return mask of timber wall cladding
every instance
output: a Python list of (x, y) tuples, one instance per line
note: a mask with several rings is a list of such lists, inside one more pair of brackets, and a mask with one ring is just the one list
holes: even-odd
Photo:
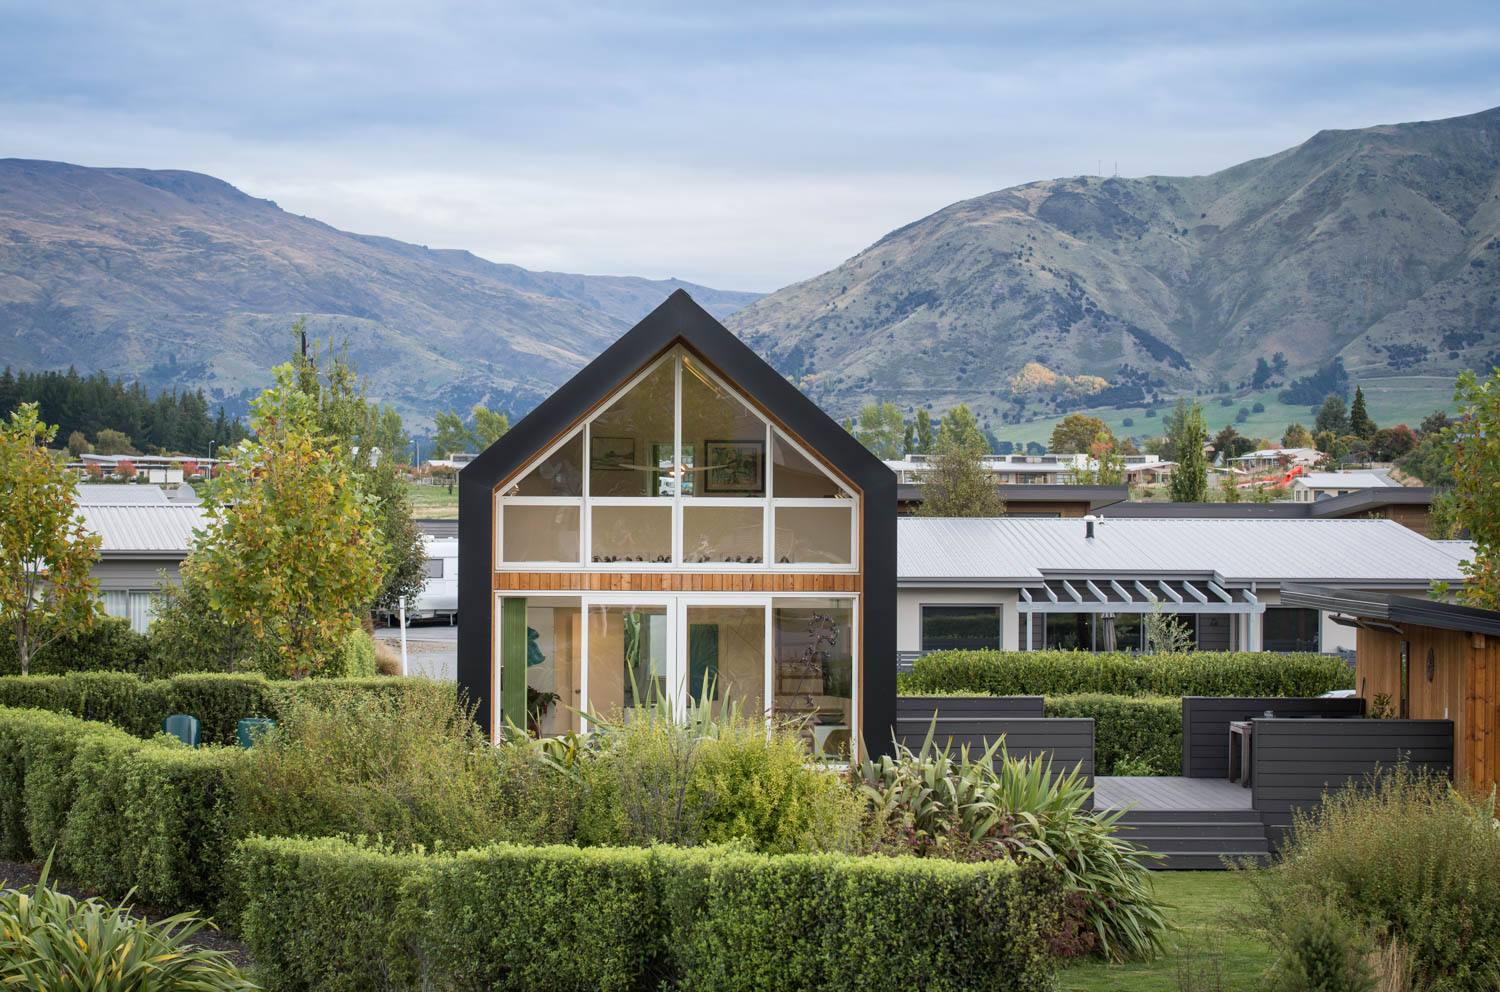
[(1462, 756), (1469, 783), (1483, 792), (1495, 787), (1500, 778), (1500, 639), (1483, 635), (1469, 635), (1469, 658), (1464, 688), (1465, 727), (1462, 736)]
[(1282, 846), (1293, 823), (1295, 810), (1315, 811), (1326, 792), (1367, 787), (1376, 770), (1407, 762), (1413, 769), (1451, 777), (1455, 752), (1452, 720), (1378, 720), (1254, 719), (1252, 732), (1253, 806), (1262, 816), (1273, 848)]
[(494, 573), (492, 588), (497, 591), (531, 592), (552, 591), (602, 592), (611, 591), (644, 592), (736, 592), (859, 593), (862, 588), (862, 576), (856, 573), (728, 573), (582, 572), (499, 572)]
[(1207, 697), (1189, 696), (1182, 699), (1182, 776), (1192, 778), (1228, 778), (1228, 736), (1230, 722), (1262, 718), (1268, 709), (1277, 717), (1305, 717), (1344, 718), (1363, 717), (1366, 703), (1361, 698), (1251, 697)]

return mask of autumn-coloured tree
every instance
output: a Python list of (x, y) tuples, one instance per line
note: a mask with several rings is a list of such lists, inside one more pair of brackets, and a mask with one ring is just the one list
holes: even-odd
[(0, 620), (15, 639), (21, 674), (28, 675), (30, 662), (35, 653), (60, 636), (90, 629), (94, 623), (96, 587), (90, 571), (97, 558), (99, 536), (89, 533), (77, 508), (74, 475), (50, 455), (46, 448), (56, 429), (40, 422), (36, 403), (22, 405), (0, 429)]
[(353, 478), (345, 456), (316, 428), (317, 401), (296, 388), (292, 367), (274, 369), (278, 383), (251, 404), (256, 441), (242, 442), (205, 504), (209, 523), (184, 567), (187, 578), (203, 585), (211, 608), (232, 624), (244, 624), (278, 655), (284, 678), (337, 673), (340, 650), (381, 588), (383, 546), (372, 509)]
[(184, 479), (189, 479), (200, 474), (200, 470), (198, 463), (192, 460), (187, 460), (180, 464)]
[(1088, 452), (1100, 434), (1106, 435), (1111, 443), (1115, 439), (1101, 419), (1078, 413), (1074, 413), (1067, 416), (1054, 427), (1048, 446), (1049, 453), (1075, 453)]
[(1467, 526), (1474, 549), (1472, 557), (1459, 565), (1469, 579), (1459, 598), (1467, 605), (1493, 610), (1500, 609), (1500, 368), (1494, 369), (1488, 378), (1481, 382), (1471, 369), (1461, 372), (1454, 395), (1459, 417), (1441, 433), (1447, 446), (1455, 484), (1453, 491), (1455, 517), (1460, 526)]
[(115, 473), (121, 477), (127, 479), (131, 479), (136, 475), (137, 470), (133, 463), (127, 459), (123, 459), (116, 464)]

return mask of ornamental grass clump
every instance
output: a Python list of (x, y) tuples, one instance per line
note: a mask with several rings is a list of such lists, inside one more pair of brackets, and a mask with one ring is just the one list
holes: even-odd
[(247, 992), (261, 988), (247, 980), (222, 952), (195, 945), (191, 938), (209, 924), (191, 914), (180, 914), (152, 923), (132, 914), (126, 906), (110, 906), (97, 899), (78, 900), (47, 885), (49, 862), (36, 886), (0, 889), (0, 987), (39, 992)]
[(1285, 855), (1274, 867), (1252, 872), (1254, 898), (1245, 918), (1248, 925), (1266, 933), (1278, 947), (1293, 944), (1292, 923), (1334, 906), (1388, 955), (1398, 947), (1417, 988), (1471, 992), (1500, 988), (1500, 834), (1495, 795), (1467, 795), (1455, 790), (1445, 778), (1399, 765), (1379, 772), (1371, 782), (1327, 796), (1318, 812), (1298, 814)]
[(1064, 876), (1074, 932), (1062, 935), (1055, 948), (1061, 953), (1096, 952), (1114, 961), (1159, 953), (1168, 924), (1154, 896), (1149, 870), (1155, 856), (1115, 836), (1115, 825), (1123, 811), (1097, 812), (1083, 808), (1091, 789), (1079, 769), (1054, 771), (1050, 762), (1009, 758), (1001, 738), (976, 757), (965, 747), (956, 756), (934, 745), (935, 720), (920, 751), (914, 752), (898, 742), (893, 756), (865, 760), (850, 770), (851, 782), (865, 799), (884, 852), (965, 861), (1004, 860), (1039, 860), (1053, 866)]

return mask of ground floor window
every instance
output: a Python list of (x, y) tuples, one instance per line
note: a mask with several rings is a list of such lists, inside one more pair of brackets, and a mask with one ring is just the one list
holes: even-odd
[(105, 590), (101, 592), (102, 608), (105, 615), (129, 620), (131, 629), (139, 633), (146, 633), (153, 618), (153, 607), (158, 597), (156, 590)]
[[(1032, 614), (1034, 629), (1042, 631), (1039, 647), (1054, 650), (1109, 651), (1146, 651), (1146, 616), (1139, 613), (1100, 614), (1077, 612)], [(1200, 633), (1199, 615), (1190, 613), (1174, 614), (1191, 635), (1196, 646)]]
[(921, 609), (921, 650), (925, 652), (944, 650), (1001, 650), (1001, 618), (999, 606), (971, 605), (967, 606), (923, 605)]
[(1287, 607), (1267, 607), (1263, 616), (1262, 643), (1264, 651), (1281, 652), (1320, 651), (1320, 614), (1318, 610)]
[(525, 670), (528, 730), (545, 737), (589, 729), (589, 716), (605, 721), (628, 720), (639, 707), (666, 704), (682, 711), (690, 701), (705, 701), (719, 713), (732, 702), (747, 713), (795, 721), (818, 752), (833, 756), (848, 752), (857, 738), (855, 599), (795, 596), (743, 596), (704, 597), (613, 595), (527, 598), (524, 670), (512, 659), (497, 658), (503, 677)]

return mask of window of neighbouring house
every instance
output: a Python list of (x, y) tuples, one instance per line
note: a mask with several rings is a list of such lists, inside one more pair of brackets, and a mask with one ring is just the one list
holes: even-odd
[(944, 650), (1001, 650), (1001, 615), (999, 606), (925, 606), (921, 606), (921, 650), (925, 652)]
[(1320, 614), (1318, 610), (1287, 607), (1267, 606), (1263, 618), (1262, 650), (1274, 652), (1320, 651)]

